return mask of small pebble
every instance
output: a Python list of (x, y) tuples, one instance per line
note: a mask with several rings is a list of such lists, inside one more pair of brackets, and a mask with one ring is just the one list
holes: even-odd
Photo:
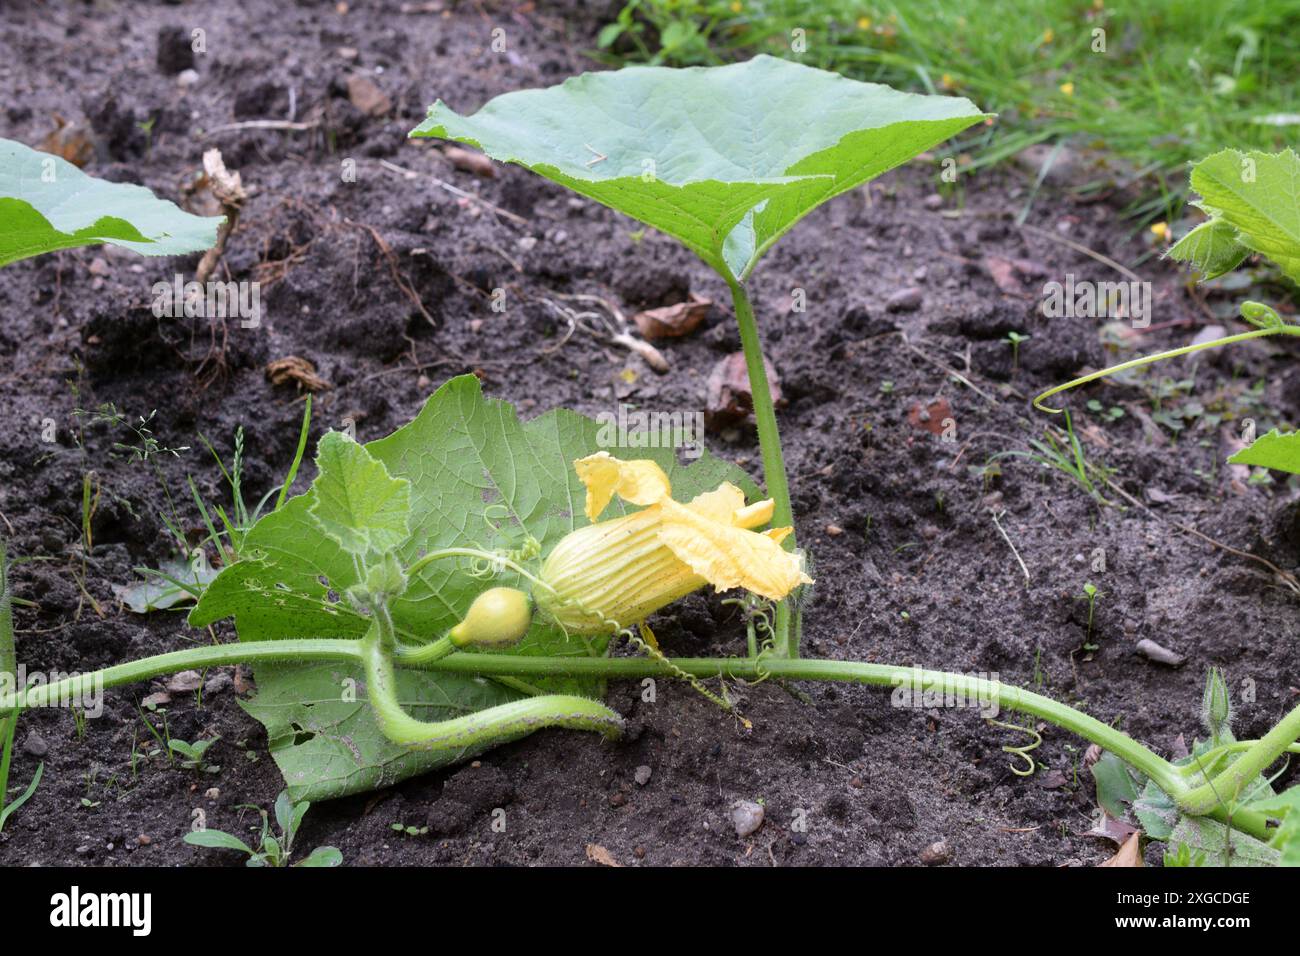
[(1152, 661), (1174, 667), (1180, 666), (1187, 660), (1184, 656), (1168, 649), (1150, 639), (1143, 639), (1138, 642), (1135, 648), (1136, 652)]
[(137, 844), (142, 847), (152, 845), (152, 840), (147, 834), (140, 834), (136, 839)]
[(927, 866), (937, 866), (948, 862), (951, 856), (951, 851), (946, 841), (940, 840), (929, 845), (922, 850), (919, 857), (921, 863)]
[(637, 859), (644, 859), (646, 855), (646, 850), (644, 846), (638, 845), (634, 848), (633, 852)]
[(23, 749), (25, 753), (31, 756), (40, 758), (46, 756), (49, 750), (49, 746), (46, 740), (34, 731), (31, 731), (26, 737), (23, 745)]
[(211, 696), (217, 694), (233, 685), (233, 678), (231, 674), (224, 672), (218, 672), (208, 679), (204, 685), (204, 694)]
[(741, 800), (733, 804), (730, 813), (730, 819), (738, 837), (743, 838), (755, 833), (763, 824), (765, 812), (763, 806), (755, 802)]
[(1068, 780), (1064, 773), (1059, 770), (1050, 770), (1039, 778), (1039, 784), (1045, 789), (1059, 789), (1068, 785)]
[(920, 287), (913, 286), (899, 290), (888, 298), (885, 305), (888, 312), (908, 312), (915, 311), (920, 308), (923, 302), (923, 293)]
[(832, 537), (838, 537), (843, 533), (843, 529), (837, 525), (833, 524), (828, 524), (825, 529), (826, 534)]
[(647, 765), (641, 765), (636, 768), (634, 775), (635, 783), (640, 786), (644, 786), (648, 784), (652, 776), (652, 768)]
[(202, 683), (202, 678), (197, 670), (187, 670), (172, 675), (166, 683), (166, 689), (173, 693), (186, 693), (198, 690)]

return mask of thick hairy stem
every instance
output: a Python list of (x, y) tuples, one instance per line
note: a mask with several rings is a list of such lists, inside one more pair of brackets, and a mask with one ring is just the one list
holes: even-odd
[(314, 661), (348, 661), (361, 664), (361, 646), (359, 641), (347, 639), (296, 639), (247, 642), (206, 646), (154, 656), (92, 672), (73, 676), (60, 681), (0, 695), (0, 714), (10, 713), (16, 709), (45, 706), (86, 699), (109, 687), (137, 682), (172, 673), (240, 663), (298, 663)]
[[(730, 288), (751, 390), (753, 409), (759, 439), (766, 489), (774, 501), (773, 525), (779, 527), (794, 526), (787, 473), (783, 455), (774, 405), (765, 366), (760, 338), (752, 307), (744, 288), (739, 282), (731, 281)], [(799, 654), (799, 617), (788, 599), (777, 604), (774, 624), (775, 654), (785, 658), (797, 658)], [(795, 534), (791, 533), (784, 543), (787, 549), (795, 548)]]
[[(672, 677), (838, 681), (899, 688), (942, 688), (982, 708), (994, 701), (1003, 709), (1030, 714), (1075, 733), (1115, 754), (1171, 796), (1185, 813), (1210, 817), (1263, 840), (1271, 835), (1269, 820), (1263, 814), (1225, 805), (1300, 737), (1300, 706), (1261, 739), (1248, 744), (1243, 755), (1209, 784), (1191, 789), (1179, 769), (1127, 735), (1079, 711), (1031, 691), (961, 674), (871, 663), (775, 658), (595, 658), (456, 653), (420, 664), (424, 669), (484, 676), (621, 678)], [(397, 701), (392, 660), (375, 628), (365, 639), (284, 640), (208, 646), (156, 656), (0, 696), (0, 717), (27, 707), (78, 699), (102, 689), (189, 669), (244, 663), (332, 660), (349, 661), (364, 666), (375, 711), (390, 738), (411, 747), (481, 749), (521, 737), (541, 727), (565, 727), (618, 736), (622, 718), (599, 702), (576, 696), (545, 694), (440, 723), (421, 722), (405, 713)]]
[(396, 692), (396, 677), (392, 660), (375, 628), (362, 643), (367, 693), (381, 730), (393, 742), (416, 750), (480, 752), (494, 746), (518, 739), (542, 728), (556, 727), (597, 732), (609, 738), (617, 738), (623, 731), (623, 721), (619, 714), (595, 700), (572, 695), (547, 695), (531, 697), (485, 709), (460, 717), (438, 722), (421, 721), (404, 712)]
[(1249, 746), (1243, 754), (1211, 780), (1183, 794), (1176, 802), (1185, 813), (1200, 815), (1225, 802), (1233, 802), (1261, 774), (1283, 754), (1289, 751), (1292, 745), (1300, 736), (1300, 705), (1298, 705), (1264, 736)]
[[(790, 680), (842, 681), (889, 687), (941, 687), (974, 702), (996, 701), (1001, 708), (1034, 715), (1100, 745), (1153, 781), (1157, 786), (1179, 802), (1190, 790), (1176, 767), (1141, 744), (1105, 723), (1059, 702), (1024, 689), (959, 674), (890, 665), (819, 660), (670, 658), (664, 663), (642, 658), (589, 659), (454, 654), (430, 665), (430, 669), (486, 675), (509, 674), (520, 676), (601, 676), (612, 678), (672, 677), (671, 667), (698, 678), (718, 677), (753, 680), (769, 677)], [(1269, 820), (1261, 813), (1215, 805), (1199, 813), (1234, 827), (1260, 839), (1270, 838)], [(1292, 730), (1288, 729), (1277, 729), (1259, 742), (1269, 742), (1269, 749)], [(1287, 742), (1300, 736), (1299, 726)]]

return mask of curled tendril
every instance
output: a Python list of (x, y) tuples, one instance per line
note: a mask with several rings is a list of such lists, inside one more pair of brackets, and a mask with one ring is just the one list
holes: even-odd
[[(1018, 776), (1027, 777), (1032, 775), (1038, 767), (1029, 752), (1040, 746), (1042, 742), (1041, 734), (1034, 729), (1000, 721), (990, 718), (985, 718), (989, 724), (1000, 728), (1026, 734), (1033, 738), (1032, 742), (1019, 747), (1004, 745), (1001, 751), (1014, 755), (1010, 767), (1011, 771)], [(1015, 757), (1022, 759), (1025, 763), (1020, 768), (1016, 764)]]
[(746, 595), (745, 597), (726, 599), (721, 603), (739, 607), (745, 619), (747, 634), (751, 650), (750, 657), (755, 663), (755, 670), (758, 676), (751, 684), (756, 685), (768, 679), (770, 674), (762, 665), (763, 660), (775, 653), (775, 633), (772, 621), (774, 606), (770, 601), (762, 600), (753, 595)]

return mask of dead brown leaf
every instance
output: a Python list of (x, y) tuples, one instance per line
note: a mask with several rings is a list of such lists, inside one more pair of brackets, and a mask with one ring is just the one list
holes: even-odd
[(924, 406), (919, 402), (913, 405), (908, 414), (908, 423), (914, 427), (928, 432), (936, 436), (942, 435), (949, 426), (944, 423), (951, 422), (955, 424), (953, 412), (950, 404), (946, 398), (941, 397)]
[(198, 671), (190, 670), (176, 673), (170, 677), (166, 683), (166, 690), (171, 693), (188, 693), (198, 690), (202, 685), (202, 677)]
[(266, 376), (273, 385), (280, 385), (293, 382), (303, 389), (313, 392), (329, 389), (331, 385), (318, 375), (314, 366), (311, 362), (300, 357), (291, 355), (268, 363), (266, 367)]
[(37, 148), (41, 151), (56, 155), (81, 168), (93, 158), (95, 152), (93, 135), (88, 127), (80, 123), (68, 121), (58, 113), (52, 115), (56, 128), (44, 137)]
[[(714, 429), (725, 428), (745, 421), (753, 409), (752, 394), (743, 352), (735, 352), (715, 363), (707, 382), (707, 393), (705, 414), (707, 427)], [(781, 404), (783, 399), (776, 370), (764, 356), (764, 364), (774, 405)]]
[(609, 867), (620, 867), (623, 865), (616, 861), (610, 851), (601, 845), (592, 843), (586, 844), (586, 855), (588, 860), (594, 863)]
[(1140, 844), (1142, 833), (1138, 831), (1131, 834), (1124, 842), (1114, 856), (1098, 865), (1102, 867), (1144, 867)]
[(990, 255), (983, 257), (982, 264), (1000, 290), (1005, 294), (1017, 296), (1025, 296), (1025, 289), (1018, 277), (1015, 263), (1003, 257)]
[(370, 77), (360, 73), (353, 73), (347, 77), (347, 91), (349, 100), (359, 110), (371, 116), (377, 117), (388, 113), (392, 107), (391, 100)]
[(1122, 847), (1134, 834), (1140, 832), (1138, 828), (1124, 821), (1114, 819), (1103, 808), (1100, 812), (1100, 817), (1091, 829), (1083, 834), (1087, 836), (1099, 837), (1110, 840), (1118, 847)]
[(704, 320), (712, 304), (711, 300), (691, 292), (689, 300), (677, 304), (639, 312), (632, 317), (643, 337), (649, 340), (686, 336), (695, 330)]

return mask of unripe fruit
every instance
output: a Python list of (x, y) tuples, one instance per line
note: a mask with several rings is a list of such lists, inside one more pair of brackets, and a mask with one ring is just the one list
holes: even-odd
[(528, 630), (531, 620), (530, 598), (527, 594), (515, 588), (495, 587), (481, 593), (474, 601), (464, 619), (449, 631), (448, 636), (457, 647), (464, 647), (472, 644), (482, 646), (505, 646), (518, 642)]

